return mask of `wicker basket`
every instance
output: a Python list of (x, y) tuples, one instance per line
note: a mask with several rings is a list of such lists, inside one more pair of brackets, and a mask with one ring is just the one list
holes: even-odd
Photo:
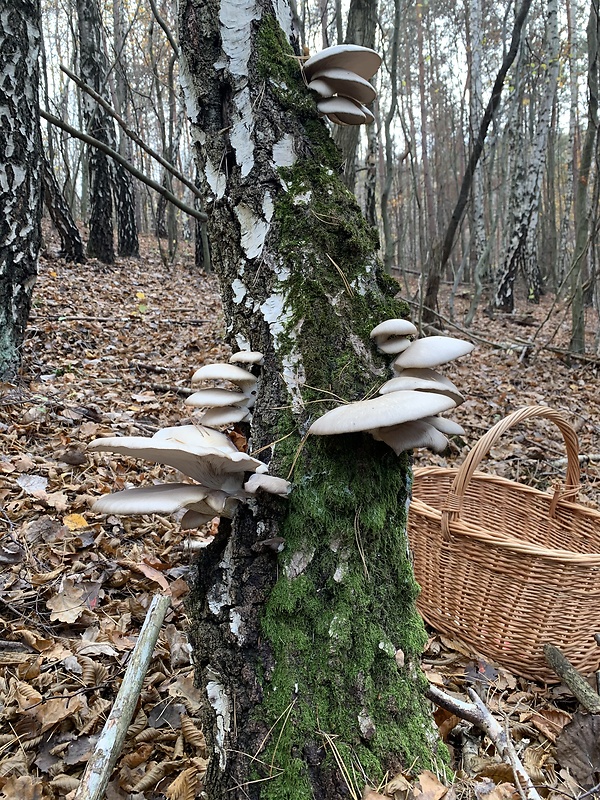
[[(520, 409), (498, 423), (478, 441), (460, 468), (415, 468), (412, 500), (409, 513), (409, 536), (414, 555), (415, 576), (422, 590), (416, 604), (424, 617), (435, 629), (459, 638), (480, 653), (517, 674), (556, 683), (556, 675), (548, 668), (543, 655), (543, 645), (549, 642), (560, 648), (577, 669), (587, 674), (600, 665), (600, 650), (592, 636), (600, 630), (600, 513), (573, 502), (579, 483), (578, 441), (575, 432), (561, 414), (546, 407), (531, 406)], [(557, 425), (565, 441), (568, 461), (565, 489), (549, 494), (516, 482), (474, 471), (501, 434), (519, 422), (536, 417), (547, 418)]]

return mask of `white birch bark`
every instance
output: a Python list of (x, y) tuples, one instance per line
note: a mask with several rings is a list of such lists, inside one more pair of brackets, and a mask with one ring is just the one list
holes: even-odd
[(519, 265), (524, 269), (528, 284), (529, 300), (538, 301), (541, 288), (541, 279), (537, 256), (537, 230), (542, 179), (544, 171), (553, 104), (556, 92), (559, 65), (558, 4), (557, 0), (548, 0), (546, 28), (547, 49), (545, 90), (540, 105), (535, 133), (527, 160), (523, 182), (519, 179), (513, 179), (512, 216), (513, 224), (495, 297), (495, 306), (505, 311), (512, 311), (514, 307), (514, 286)]
[(15, 0), (0, 10), (0, 307), (0, 380), (13, 377), (18, 367), (36, 277), (40, 241), (41, 199), (40, 159), (41, 155), (38, 102), (40, 31), (40, 8), (38, 0)]

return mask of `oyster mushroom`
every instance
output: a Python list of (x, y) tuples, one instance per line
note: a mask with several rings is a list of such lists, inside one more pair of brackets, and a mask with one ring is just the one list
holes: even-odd
[(397, 371), (409, 368), (434, 368), (467, 354), (474, 350), (474, 345), (467, 341), (444, 336), (430, 336), (415, 341), (396, 358), (393, 363), (393, 369)]
[(403, 319), (389, 319), (377, 325), (371, 332), (370, 337), (374, 340), (377, 347), (383, 352), (387, 354), (395, 354), (400, 353), (407, 349), (411, 344), (411, 340), (406, 337), (417, 334), (417, 329), (411, 321)]
[(351, 44), (343, 44), (327, 48), (317, 53), (305, 62), (303, 68), (307, 79), (311, 80), (317, 73), (327, 69), (337, 68), (353, 72), (364, 79), (369, 80), (379, 69), (382, 59), (374, 50), (362, 46)]
[(446, 396), (427, 392), (400, 391), (385, 394), (370, 400), (360, 401), (337, 407), (327, 412), (314, 422), (309, 429), (309, 433), (316, 435), (334, 435), (343, 433), (370, 432), (383, 429), (443, 412), (455, 406), (454, 400)]
[(266, 465), (237, 449), (227, 436), (209, 428), (198, 428), (194, 425), (163, 429), (151, 437), (113, 437), (95, 440), (88, 445), (89, 449), (99, 452), (112, 452), (174, 467), (200, 484), (211, 489), (219, 489), (233, 495), (241, 489), (244, 472), (266, 471)]

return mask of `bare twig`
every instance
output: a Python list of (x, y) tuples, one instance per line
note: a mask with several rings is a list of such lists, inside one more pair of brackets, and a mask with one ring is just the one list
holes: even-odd
[(492, 742), (503, 761), (511, 766), (515, 780), (515, 784), (521, 796), (527, 800), (541, 800), (540, 796), (524, 768), (506, 732), (490, 712), (474, 690), (470, 688), (468, 692), (473, 703), (471, 704), (447, 694), (436, 686), (430, 685), (426, 694), (428, 698), (437, 705), (470, 722), (482, 730)]
[(76, 129), (59, 118), (46, 112), (40, 108), (39, 112), (42, 117), (52, 124), (64, 130), (72, 136), (104, 152), (120, 164), (136, 178), (163, 196), (174, 205), (189, 215), (203, 222), (208, 220), (207, 214), (199, 211), (184, 203), (158, 183), (145, 175), (132, 165), (119, 153), (108, 145), (93, 137)]

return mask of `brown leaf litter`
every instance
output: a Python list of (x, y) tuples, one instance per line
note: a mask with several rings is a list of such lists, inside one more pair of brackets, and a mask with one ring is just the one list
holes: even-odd
[[(170, 592), (173, 602), (146, 678), (139, 705), (106, 795), (111, 800), (128, 797), (191, 800), (200, 792), (208, 755), (198, 716), (202, 696), (193, 683), (185, 604), (193, 550), (209, 541), (215, 527), (189, 535), (173, 519), (101, 517), (90, 512), (90, 501), (104, 493), (164, 479), (162, 466), (86, 452), (87, 442), (104, 435), (151, 435), (160, 427), (181, 423), (188, 413), (182, 403), (194, 368), (227, 356), (216, 281), (191, 271), (191, 258), (165, 269), (149, 241), (142, 260), (122, 260), (112, 268), (91, 260), (83, 269), (54, 257), (42, 260), (19, 382), (0, 386), (0, 531), (0, 797), (9, 800), (53, 800), (67, 797), (76, 787), (117, 691), (153, 593)], [(583, 502), (598, 503), (600, 451), (595, 361), (568, 364), (556, 353), (519, 344), (524, 332), (505, 317), (492, 320), (476, 319), (487, 340), (502, 343), (502, 350), (480, 344), (468, 363), (452, 364), (446, 372), (469, 398), (453, 415), (468, 431), (443, 457), (417, 452), (417, 463), (454, 464), (493, 422), (523, 404), (544, 402), (565, 411), (581, 433), (581, 452), (596, 457), (582, 463)], [(475, 658), (462, 644), (432, 632), (422, 663), (429, 681), (463, 696), (467, 686), (475, 687), (494, 714), (506, 722), (524, 764), (545, 797), (576, 797), (598, 782), (597, 719), (579, 713), (569, 693), (559, 686), (544, 687)], [(453, 800), (453, 796), (497, 800), (516, 797), (512, 776), (482, 735), (458, 718), (437, 710), (436, 721), (453, 757), (457, 780), (451, 788), (430, 773), (390, 776), (386, 784), (365, 789), (364, 798), (392, 797), (398, 800)], [(564, 454), (559, 435), (543, 422), (520, 430), (495, 448), (486, 464), (496, 472), (543, 488), (564, 475)], [(527, 308), (533, 320), (543, 321), (552, 300), (545, 298), (541, 307)], [(564, 320), (552, 343), (561, 348), (568, 337)]]

